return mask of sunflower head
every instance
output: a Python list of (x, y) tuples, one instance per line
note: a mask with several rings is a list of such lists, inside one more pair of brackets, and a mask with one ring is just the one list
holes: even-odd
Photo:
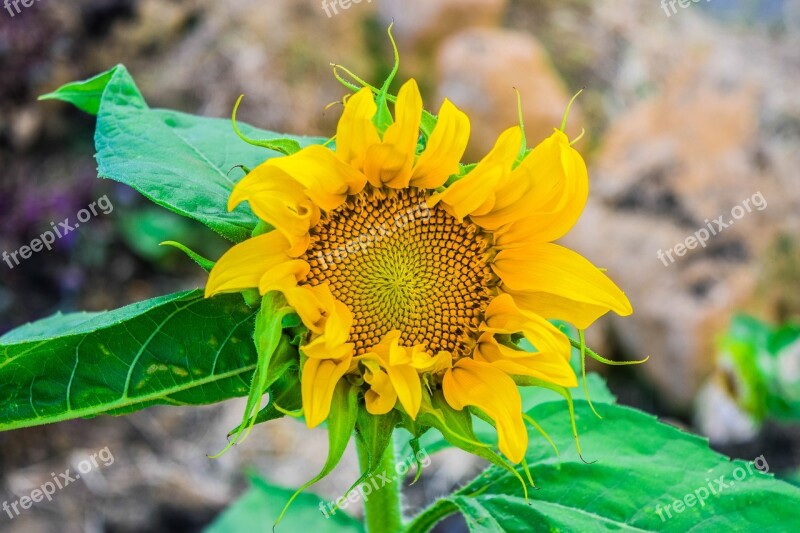
[[(520, 125), (504, 130), (489, 153), (475, 165), (460, 164), (471, 131), (468, 117), (445, 99), (436, 117), (424, 112), (416, 81), (406, 81), (395, 98), (366, 86), (347, 99), (336, 131), (335, 146), (310, 145), (284, 157), (272, 158), (252, 170), (236, 186), (229, 200), (230, 210), (244, 201), (272, 229), (234, 246), (215, 265), (207, 282), (206, 295), (256, 288), (270, 303), (269, 312), (294, 313), (300, 327), (298, 365), (302, 413), (310, 428), (328, 419), (338, 390), (346, 387), (366, 417), (390, 416), (418, 436), (433, 425), (456, 445), (495, 460), (499, 458), (471, 434), (471, 412), (491, 421), (497, 430), (499, 451), (514, 464), (522, 460), (528, 444), (518, 385), (535, 383), (564, 389), (578, 385), (569, 361), (572, 343), (550, 320), (563, 320), (582, 330), (610, 309), (623, 316), (633, 312), (627, 298), (602, 271), (574, 252), (553, 242), (568, 232), (582, 212), (588, 193), (588, 176), (583, 159), (560, 129), (528, 151)], [(383, 111), (386, 99), (394, 101), (394, 116)], [(516, 342), (525, 338), (533, 350), (522, 350)]]

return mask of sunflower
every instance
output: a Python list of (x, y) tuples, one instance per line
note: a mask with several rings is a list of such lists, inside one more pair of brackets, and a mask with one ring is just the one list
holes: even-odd
[[(560, 129), (531, 150), (525, 150), (523, 129), (516, 125), (503, 132), (490, 152), (477, 165), (460, 165), (470, 134), (469, 118), (447, 99), (443, 102), (432, 130), (422, 130), (423, 104), (417, 84), (412, 78), (397, 92), (392, 123), (382, 130), (376, 126), (379, 106), (371, 89), (361, 89), (346, 101), (335, 135), (335, 149), (313, 144), (287, 156), (270, 159), (252, 170), (233, 188), (228, 209), (247, 201), (255, 214), (273, 229), (234, 246), (215, 264), (207, 283), (205, 296), (257, 288), (260, 293), (280, 292), (308, 330), (300, 346), (302, 408), (308, 427), (315, 427), (327, 419), (336, 385), (342, 378), (361, 385), (365, 410), (376, 416), (395, 410), (415, 421), (425, 398), (438, 393), (454, 411), (472, 408), (492, 420), (497, 430), (499, 450), (514, 464), (522, 461), (528, 441), (516, 379), (524, 377), (566, 388), (578, 385), (570, 364), (571, 340), (549, 320), (565, 320), (581, 330), (610, 310), (624, 316), (633, 312), (627, 297), (604, 273), (580, 255), (553, 242), (566, 234), (579, 218), (589, 194), (586, 164)], [(523, 351), (513, 342), (524, 337), (534, 350)]]

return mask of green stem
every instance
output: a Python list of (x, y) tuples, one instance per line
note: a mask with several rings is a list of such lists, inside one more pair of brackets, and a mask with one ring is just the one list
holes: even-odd
[[(401, 479), (397, 476), (395, 468), (396, 461), (393, 443), (390, 442), (376, 466), (373, 470), (373, 474), (366, 479), (366, 484), (376, 480), (379, 488), (364, 498), (365, 518), (365, 532), (370, 533), (399, 533), (402, 529), (401, 488)], [(360, 438), (356, 438), (357, 450), (362, 474), (366, 472), (371, 462), (369, 450)], [(382, 479), (390, 479), (389, 483), (381, 486)]]

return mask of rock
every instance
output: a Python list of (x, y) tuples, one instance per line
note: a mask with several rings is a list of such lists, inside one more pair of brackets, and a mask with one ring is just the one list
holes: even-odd
[(31, 148), (39, 138), (42, 128), (42, 112), (40, 107), (30, 106), (19, 108), (12, 113), (11, 126), (11, 144), (14, 149), (20, 151), (25, 151)]
[(417, 53), (434, 50), (436, 45), (453, 33), (469, 27), (493, 27), (499, 24), (508, 2), (504, 0), (409, 0), (402, 2), (378, 2), (378, 15), (383, 26), (387, 26), (394, 21), (393, 32), (401, 49)]
[(758, 434), (758, 426), (752, 418), (740, 408), (725, 387), (725, 378), (720, 374), (716, 374), (700, 389), (695, 402), (695, 410), (694, 423), (699, 429), (714, 445), (740, 443), (752, 440)]
[[(792, 83), (786, 77), (786, 58), (776, 57), (766, 62), (750, 49), (747, 56), (741, 43), (706, 34), (672, 42), (676, 60), (670, 65), (657, 64), (665, 72), (656, 90), (614, 117), (589, 170), (592, 187), (589, 205), (577, 227), (564, 241), (603, 268), (627, 292), (635, 311), (631, 317), (611, 319), (616, 338), (633, 359), (650, 354), (650, 362), (637, 368), (655, 388), (664, 404), (675, 411), (688, 411), (699, 388), (716, 367), (716, 336), (727, 328), (731, 314), (742, 309), (761, 310), (764, 317), (800, 313), (796, 298), (789, 298), (800, 281), (799, 269), (781, 272), (780, 290), (775, 287), (777, 279), (764, 279), (775, 259), (765, 253), (788, 235), (798, 235), (800, 195), (793, 176), (798, 154), (787, 149), (786, 124), (795, 124), (799, 98), (784, 92)], [(686, 240), (710, 225), (715, 230), (704, 247)], [(661, 56), (655, 55), (638, 59), (646, 65)], [(672, 253), (674, 261), (658, 257), (659, 251)], [(688, 251), (674, 248), (678, 244), (696, 246)], [(715, 218), (729, 227), (718, 229)], [(783, 75), (783, 84), (773, 83)]]
[[(471, 137), (465, 161), (475, 161), (487, 153), (503, 130), (518, 123), (517, 116), (517, 102), (514, 87), (520, 91), (528, 145), (533, 146), (552, 133), (554, 127), (559, 127), (571, 95), (553, 67), (546, 52), (536, 39), (526, 33), (497, 29), (476, 29), (463, 31), (451, 37), (442, 45), (437, 58), (438, 80), (438, 102), (446, 96), (471, 117)], [(567, 132), (573, 138), (581, 131), (572, 125), (581, 124), (580, 110), (576, 104), (572, 109)]]

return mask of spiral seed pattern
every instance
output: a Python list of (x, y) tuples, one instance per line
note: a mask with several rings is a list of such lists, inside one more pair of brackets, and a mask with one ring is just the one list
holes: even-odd
[(426, 192), (412, 188), (386, 191), (369, 188), (334, 211), (324, 214), (317, 226), (311, 230), (310, 246), (303, 258), (312, 268), (303, 283), (314, 286), (327, 283), (336, 298), (348, 305), (354, 316), (349, 342), (356, 344), (356, 356), (365, 353), (393, 329), (401, 331), (401, 343), (406, 346), (425, 344), (432, 355), (446, 349), (457, 357), (470, 352), (477, 336), (478, 327), (497, 281), (489, 266), (490, 242), (475, 225), (467, 221), (460, 223), (440, 206), (429, 208), (425, 205)]

